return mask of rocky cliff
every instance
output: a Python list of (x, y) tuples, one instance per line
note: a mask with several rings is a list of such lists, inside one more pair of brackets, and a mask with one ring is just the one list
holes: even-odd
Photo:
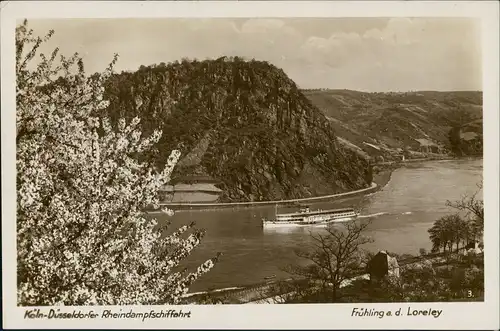
[(293, 81), (280, 69), (266, 62), (224, 57), (216, 60), (188, 61), (146, 67), (142, 66), (137, 72), (123, 72), (114, 76), (108, 83), (106, 95), (111, 102), (108, 112), (111, 118), (141, 116), (143, 129), (147, 133), (158, 127), (163, 130), (163, 136), (154, 155), (148, 155), (160, 166), (173, 148), (180, 148), (184, 156), (176, 169), (175, 176), (209, 176), (222, 183), (218, 186), (223, 190), (222, 201), (253, 201), (307, 197), (368, 187), (372, 179), (371, 168), (368, 161), (357, 153), (339, 143), (331, 124), (322, 112), (307, 99)]

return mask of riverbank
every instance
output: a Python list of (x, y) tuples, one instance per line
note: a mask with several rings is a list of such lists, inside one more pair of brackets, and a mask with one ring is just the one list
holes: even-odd
[(377, 183), (379, 190), (385, 187), (390, 180), (394, 170), (410, 165), (414, 166), (419, 163), (423, 163), (437, 161), (450, 161), (464, 159), (471, 160), (478, 159), (482, 159), (482, 157), (462, 157), (462, 158), (446, 156), (441, 156), (437, 157), (433, 156), (433, 157), (413, 159), (409, 159), (402, 161), (383, 162), (374, 164), (373, 182)]
[(327, 202), (331, 200), (340, 198), (351, 197), (373, 193), (385, 187), (390, 180), (393, 171), (402, 166), (404, 162), (400, 162), (387, 165), (377, 171), (373, 176), (372, 184), (368, 188), (322, 196), (315, 197), (284, 200), (265, 201), (243, 202), (217, 203), (189, 203), (180, 202), (162, 203), (161, 206), (179, 211), (186, 210), (213, 210), (231, 208), (248, 208), (252, 207), (274, 205), (283, 206), (298, 203)]
[(415, 164), (436, 161), (451, 161), (468, 160), (470, 161), (484, 158), (481, 156), (464, 156), (460, 157), (447, 155), (433, 155), (428, 157), (422, 158), (417, 158), (394, 161), (380, 162), (373, 164), (374, 171), (377, 171), (391, 169), (393, 170), (411, 164)]
[[(221, 209), (236, 208), (243, 208), (262, 207), (276, 205), (279, 207), (301, 203), (327, 202), (341, 198), (350, 198), (367, 194), (373, 193), (383, 188), (387, 185), (391, 178), (393, 171), (411, 164), (413, 166), (419, 163), (438, 161), (450, 161), (464, 159), (460, 158), (447, 156), (433, 156), (428, 158), (408, 159), (403, 161), (378, 163), (373, 166), (374, 172), (371, 186), (367, 188), (351, 191), (316, 197), (304, 198), (285, 200), (263, 201), (228, 202), (229, 203), (209, 202), (200, 202), (196, 203), (184, 202), (175, 202), (161, 203), (160, 205), (177, 211), (190, 210), (195, 210), (200, 211), (204, 210), (209, 211)], [(150, 210), (149, 213), (155, 213), (155, 210)], [(471, 159), (469, 156), (467, 159)]]
[(388, 169), (382, 170), (373, 175), (373, 182), (375, 182), (378, 186), (378, 190), (382, 189), (387, 185), (391, 178), (392, 174), (392, 173), (395, 169), (396, 168), (392, 169)]
[(201, 209), (206, 210), (228, 208), (239, 208), (274, 205), (283, 206), (299, 203), (324, 202), (333, 199), (346, 197), (350, 197), (372, 193), (379, 189), (379, 185), (374, 181), (370, 186), (370, 187), (352, 191), (333, 194), (331, 195), (322, 196), (307, 198), (284, 200), (265, 201), (245, 202), (221, 203), (162, 203), (161, 206), (177, 210), (197, 210)]

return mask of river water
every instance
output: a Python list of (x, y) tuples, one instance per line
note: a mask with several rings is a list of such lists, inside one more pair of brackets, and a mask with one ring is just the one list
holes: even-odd
[[(455, 160), (428, 162), (409, 165), (394, 171), (388, 184), (379, 191), (365, 196), (309, 204), (312, 210), (345, 207), (350, 206), (362, 208), (361, 215), (370, 216), (372, 221), (365, 235), (372, 237), (374, 241), (365, 247), (372, 251), (385, 250), (401, 254), (418, 254), (420, 247), (430, 251), (431, 246), (427, 231), (435, 220), (454, 211), (445, 205), (446, 201), (460, 199), (462, 195), (475, 193), (482, 176), (482, 160)], [(243, 285), (247, 285), (264, 281), (268, 277), (276, 276), (276, 278), (289, 277), (282, 269), (289, 264), (297, 263), (296, 249), (309, 244), (312, 240), (310, 236), (311, 231), (325, 231), (320, 229), (308, 228), (272, 230), (263, 230), (260, 220), (264, 217), (272, 218), (275, 212), (275, 206), (266, 206), (253, 208), (227, 209), (212, 211), (186, 211), (178, 212), (171, 218), (173, 227), (195, 221), (197, 226), (206, 230), (206, 234), (201, 243), (190, 256), (186, 266), (193, 268), (219, 252), (223, 254), (213, 270), (204, 275), (191, 287), (191, 291), (199, 291)]]

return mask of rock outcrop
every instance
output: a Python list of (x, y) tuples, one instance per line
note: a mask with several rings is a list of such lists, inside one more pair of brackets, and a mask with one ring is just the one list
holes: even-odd
[(219, 188), (223, 191), (220, 201), (255, 201), (300, 198), (329, 194), (368, 187), (373, 179), (370, 163), (362, 156), (338, 142), (332, 126), (323, 113), (306, 98), (295, 83), (280, 69), (266, 62), (252, 60), (246, 61), (236, 58), (200, 61), (184, 61), (166, 65), (142, 67), (136, 72), (121, 72), (110, 79), (106, 91), (106, 97), (111, 101), (107, 113), (113, 118), (139, 116), (146, 135), (157, 127), (163, 130), (163, 136), (154, 155), (145, 155), (161, 167), (172, 149), (180, 149), (184, 156), (175, 171), (174, 177), (209, 176), (220, 182)]

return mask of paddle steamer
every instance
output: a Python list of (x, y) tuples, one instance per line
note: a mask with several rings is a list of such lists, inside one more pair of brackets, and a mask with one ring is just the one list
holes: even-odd
[(263, 227), (269, 228), (274, 227), (287, 227), (310, 226), (325, 226), (330, 223), (339, 222), (345, 222), (357, 218), (358, 214), (353, 208), (322, 210), (311, 211), (308, 206), (302, 206), (298, 212), (290, 213), (277, 213), (277, 207), (276, 205), (275, 219), (271, 220), (263, 219)]

